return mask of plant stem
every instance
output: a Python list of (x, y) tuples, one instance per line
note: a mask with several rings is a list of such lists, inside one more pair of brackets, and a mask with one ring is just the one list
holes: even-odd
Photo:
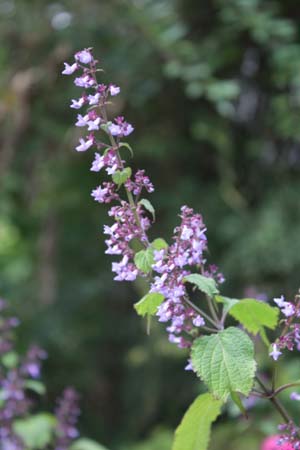
[(207, 314), (194, 304), (191, 300), (186, 297), (184, 297), (184, 300), (188, 305), (202, 316), (208, 320), (217, 330), (220, 328), (218, 324)]
[(267, 394), (267, 397), (271, 402), (277, 410), (287, 424), (288, 423), (293, 422), (293, 420), (286, 410), (282, 404), (276, 397), (272, 396), (272, 394), (273, 394), (259, 377), (258, 375), (255, 377), (258, 383), (266, 394)]

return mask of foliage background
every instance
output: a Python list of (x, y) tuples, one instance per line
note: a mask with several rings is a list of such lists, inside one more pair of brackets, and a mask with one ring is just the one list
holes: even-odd
[[(153, 197), (158, 219), (153, 233), (170, 237), (181, 204), (189, 204), (202, 213), (208, 228), (210, 259), (221, 267), (227, 280), (223, 291), (230, 296), (293, 294), (299, 287), (300, 253), (300, 210), (299, 206), (300, 136), (300, 5), (291, 0), (96, 0), (51, 2), (42, 0), (0, 0), (0, 7), (0, 122), (2, 127), (0, 161), (0, 290), (23, 320), (20, 332), (20, 351), (33, 341), (47, 349), (49, 356), (43, 373), (49, 387), (44, 406), (51, 405), (63, 386), (71, 384), (81, 391), (82, 413), (81, 432), (117, 450), (135, 450), (170, 449), (171, 433), (188, 405), (199, 391), (199, 383), (192, 374), (183, 371), (186, 355), (167, 342), (163, 327), (153, 323), (151, 338), (145, 335), (145, 325), (134, 313), (132, 305), (143, 293), (142, 286), (116, 283), (112, 279), (109, 257), (104, 256), (103, 224), (107, 223), (106, 210), (92, 201), (90, 191), (99, 182), (89, 170), (92, 155), (81, 155), (72, 151), (79, 136), (73, 125), (75, 114), (69, 108), (70, 98), (78, 95), (70, 80), (60, 75), (63, 61), (71, 60), (73, 52), (92, 45), (106, 68), (104, 78), (120, 85), (123, 93), (115, 103), (113, 114), (124, 114), (137, 130), (129, 140), (135, 151), (133, 166), (147, 170), (156, 187)], [(275, 423), (270, 412), (258, 406), (258, 418), (227, 420), (236, 414), (233, 408), (217, 426), (212, 448), (221, 449), (225, 439), (231, 439), (231, 449), (255, 449), (263, 435), (274, 430)], [(282, 379), (298, 371), (299, 359), (289, 359), (279, 374)]]

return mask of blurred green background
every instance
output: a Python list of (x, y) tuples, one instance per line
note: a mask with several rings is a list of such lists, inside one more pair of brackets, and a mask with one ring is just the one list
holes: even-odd
[[(78, 154), (73, 150), (80, 134), (74, 128), (75, 111), (69, 109), (70, 100), (79, 94), (69, 78), (61, 76), (64, 61), (71, 61), (75, 51), (92, 45), (105, 70), (104, 78), (121, 86), (122, 92), (115, 102), (113, 114), (123, 114), (137, 129), (129, 140), (135, 151), (133, 167), (146, 169), (156, 188), (151, 201), (156, 207), (158, 219), (152, 234), (170, 238), (180, 206), (186, 203), (202, 213), (208, 228), (209, 259), (220, 266), (226, 278), (224, 294), (237, 297), (262, 293), (268, 296), (291, 295), (299, 288), (300, 254), (300, 4), (292, 0), (80, 0), (55, 2), (39, 0), (0, 0), (0, 121), (1, 125), (0, 176), (0, 291), (23, 321), (19, 334), (21, 351), (32, 341), (43, 346), (50, 355), (43, 370), (48, 389), (45, 407), (52, 404), (64, 385), (74, 385), (81, 393), (81, 432), (115, 450), (169, 450), (173, 430), (201, 387), (193, 374), (184, 372), (186, 354), (168, 343), (163, 327), (153, 323), (151, 337), (146, 336), (144, 323), (135, 314), (131, 305), (142, 295), (140, 286), (114, 282), (110, 269), (111, 257), (104, 255), (103, 223), (108, 223), (105, 206), (95, 204), (89, 194), (99, 181), (89, 170), (93, 154)], [(270, 411), (258, 405), (258, 414), (247, 421), (238, 419), (232, 408), (216, 426), (211, 448), (239, 450), (256, 450), (264, 434), (275, 430), (276, 422)], [(283, 380), (299, 372), (299, 360), (290, 358), (279, 373)]]

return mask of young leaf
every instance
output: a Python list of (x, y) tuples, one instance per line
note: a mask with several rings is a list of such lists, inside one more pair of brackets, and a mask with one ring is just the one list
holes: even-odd
[(123, 184), (127, 181), (128, 178), (130, 178), (132, 172), (130, 167), (127, 167), (122, 170), (123, 171), (117, 170), (112, 176), (112, 178), (115, 183), (119, 186)]
[(184, 280), (193, 284), (201, 291), (208, 295), (209, 297), (213, 297), (215, 295), (219, 293), (215, 280), (212, 278), (206, 277), (202, 275), (198, 274), (191, 274), (184, 277)]
[(172, 450), (206, 450), (208, 446), (210, 435), (211, 425), (216, 419), (220, 413), (222, 404), (222, 401), (215, 398), (210, 393), (204, 393), (206, 394), (199, 395), (186, 412), (182, 420), (175, 433), (175, 438), (173, 443)]
[(25, 380), (24, 384), (25, 388), (35, 392), (40, 395), (44, 395), (46, 391), (45, 385), (41, 382), (37, 380), (27, 379), (29, 380)]
[(247, 298), (242, 300), (236, 304), (230, 309), (229, 314), (233, 317), (244, 326), (246, 330), (255, 335), (262, 332), (264, 326), (272, 330), (277, 327), (279, 311), (277, 307), (272, 307), (268, 304), (258, 300), (254, 299)]
[(155, 221), (155, 210), (153, 206), (149, 200), (147, 199), (141, 199), (138, 203), (145, 207), (146, 210), (151, 213), (152, 216), (154, 221)]
[(46, 413), (41, 413), (36, 415), (16, 420), (13, 427), (14, 431), (24, 442), (27, 448), (31, 450), (44, 448), (50, 443), (56, 424), (56, 420), (54, 416), (50, 414)]
[(135, 254), (134, 258), (134, 262), (137, 268), (143, 272), (145, 273), (149, 273), (152, 269), (152, 265), (154, 264), (153, 249), (150, 247), (145, 250), (142, 250)]
[(244, 406), (238, 393), (236, 392), (231, 391), (231, 397), (233, 401), (236, 405), (240, 411), (244, 416), (246, 418), (248, 418), (247, 412)]
[(239, 392), (247, 396), (252, 388), (256, 365), (254, 358), (254, 347), (252, 342), (245, 332), (235, 327), (230, 327), (214, 335), (204, 336), (199, 338), (194, 341), (191, 354), (192, 358), (192, 363), (197, 373), (215, 396), (225, 401), (231, 392)]
[(239, 300), (226, 297), (218, 295), (217, 296), (216, 294), (215, 299), (218, 303), (223, 303), (224, 307), (224, 311), (227, 313), (235, 304), (239, 303)]
[(138, 314), (144, 317), (146, 315), (154, 315), (156, 312), (159, 305), (163, 302), (164, 298), (163, 294), (157, 293), (149, 293), (143, 297), (140, 301), (134, 304), (134, 308), (135, 308)]
[(159, 251), (160, 250), (169, 248), (167, 243), (164, 239), (160, 238), (156, 238), (151, 244), (151, 245), (153, 248), (154, 249)]
[(125, 147), (126, 148), (130, 151), (131, 156), (133, 157), (133, 151), (131, 147), (128, 143), (124, 142), (120, 142), (119, 144), (119, 148)]

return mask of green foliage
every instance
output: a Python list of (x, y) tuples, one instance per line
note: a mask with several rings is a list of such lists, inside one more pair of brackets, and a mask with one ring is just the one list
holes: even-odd
[(153, 206), (149, 200), (147, 199), (141, 199), (139, 202), (139, 204), (143, 205), (148, 212), (150, 212), (153, 218), (154, 221), (155, 219), (155, 210)]
[(164, 239), (160, 238), (156, 238), (151, 244), (151, 245), (153, 248), (154, 249), (159, 251), (160, 250), (169, 248), (167, 243)]
[(12, 351), (5, 354), (1, 357), (1, 361), (4, 366), (9, 369), (15, 368), (18, 364), (19, 361), (19, 357), (17, 353)]
[(147, 273), (151, 272), (152, 268), (153, 263), (154, 265), (153, 249), (150, 245), (146, 250), (142, 250), (136, 253), (134, 257), (134, 261), (137, 268), (143, 272), (147, 274)]
[(207, 393), (199, 395), (186, 412), (182, 420), (175, 433), (175, 437), (172, 450), (206, 450), (208, 446), (211, 429), (211, 425), (217, 418), (221, 411), (222, 401), (217, 399), (212, 394)]
[(202, 275), (198, 274), (191, 274), (184, 277), (184, 281), (191, 283), (197, 287), (198, 289), (206, 294), (210, 297), (212, 297), (215, 295), (219, 293), (215, 280), (212, 278), (206, 277)]
[(122, 170), (123, 171), (117, 170), (112, 176), (112, 178), (115, 183), (119, 186), (120, 186), (126, 182), (127, 180), (131, 175), (132, 171), (130, 167), (127, 167)]
[(36, 380), (29, 379), (25, 381), (25, 388), (35, 392), (40, 395), (44, 395), (46, 393), (46, 389), (45, 385), (41, 382)]
[(255, 335), (262, 332), (264, 337), (264, 327), (274, 330), (277, 325), (278, 321), (279, 311), (277, 307), (272, 307), (268, 304), (258, 300), (254, 299), (246, 298), (248, 299), (243, 299), (236, 304), (231, 307), (229, 314), (242, 324), (246, 330)]
[(156, 312), (159, 305), (163, 302), (164, 298), (163, 294), (157, 293), (149, 293), (143, 297), (138, 303), (135, 303), (134, 307), (138, 314), (144, 317), (144, 316), (149, 315), (154, 315)]
[(56, 418), (50, 414), (46, 413), (41, 413), (36, 415), (23, 419), (16, 420), (14, 424), (14, 430), (20, 437), (24, 442), (27, 448), (30, 450), (40, 449), (46, 447), (51, 441), (56, 424)]
[(240, 329), (234, 327), (230, 327), (214, 335), (200, 337), (194, 341), (192, 348), (192, 363), (197, 373), (215, 396), (225, 401), (231, 392), (238, 392), (247, 396), (253, 385), (256, 366), (254, 358), (254, 347), (250, 338)]
[(215, 299), (218, 303), (222, 303), (223, 305), (224, 312), (226, 312), (227, 313), (232, 307), (238, 303), (239, 303), (239, 300), (226, 297), (218, 295), (217, 296), (216, 294)]

